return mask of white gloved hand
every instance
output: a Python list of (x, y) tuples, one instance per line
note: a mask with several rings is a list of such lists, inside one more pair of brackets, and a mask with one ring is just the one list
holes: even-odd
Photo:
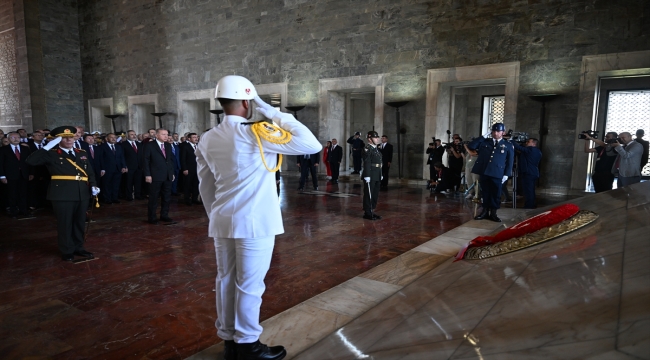
[(370, 182), (370, 177), (364, 177), (364, 179), (366, 182)]
[(49, 151), (51, 149), (61, 142), (62, 138), (60, 137), (56, 137), (45, 145), (44, 147), (42, 148)]
[(255, 96), (253, 100), (260, 107), (256, 108), (256, 110), (263, 114), (263, 115), (269, 119), (273, 119), (277, 114), (278, 110), (273, 107), (262, 100), (259, 96)]
[(92, 194), (92, 196), (95, 196), (99, 194), (100, 192), (100, 188), (93, 186), (91, 190)]
[(382, 175), (380, 180), (383, 180), (383, 175)]
[(508, 176), (504, 175), (502, 179), (502, 184), (506, 182), (508, 178)]
[(482, 136), (485, 138), (489, 138), (487, 137), (491, 135), (491, 131), (486, 133)]

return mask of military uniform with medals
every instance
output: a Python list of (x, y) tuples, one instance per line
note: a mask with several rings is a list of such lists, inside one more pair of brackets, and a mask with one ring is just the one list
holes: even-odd
[[(91, 187), (96, 186), (95, 173), (85, 150), (75, 149), (65, 150), (57, 146), (49, 150), (41, 149), (34, 152), (27, 158), (27, 163), (33, 166), (45, 165), (51, 176), (47, 199), (51, 201), (57, 218), (58, 240), (58, 246), (64, 260), (71, 261), (75, 255), (90, 257), (94, 256), (83, 248), (86, 213), (91, 196)], [(76, 131), (74, 127), (67, 126), (55, 129), (50, 133), (54, 136), (68, 137), (73, 136)]]

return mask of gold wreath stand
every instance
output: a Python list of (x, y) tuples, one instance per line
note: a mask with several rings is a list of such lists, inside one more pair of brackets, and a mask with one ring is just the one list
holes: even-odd
[(559, 223), (535, 232), (494, 244), (478, 247), (474, 247), (467, 249), (464, 259), (474, 260), (487, 258), (505, 254), (542, 243), (553, 239), (583, 227), (595, 221), (599, 215), (591, 211), (582, 210), (573, 216)]

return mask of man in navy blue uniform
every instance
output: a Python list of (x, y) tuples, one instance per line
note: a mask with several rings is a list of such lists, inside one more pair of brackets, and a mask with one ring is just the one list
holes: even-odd
[(350, 174), (360, 174), (363, 154), (363, 150), (365, 145), (363, 141), (360, 137), (360, 132), (355, 132), (355, 134), (348, 139), (347, 143), (351, 145), (352, 151), (354, 171)]
[(471, 149), (475, 149), (478, 153), (478, 157), (472, 170), (472, 172), (480, 175), (479, 181), (482, 191), (483, 205), (482, 213), (475, 217), (476, 220), (481, 220), (487, 218), (493, 221), (499, 222), (501, 221), (497, 215), (497, 211), (500, 207), (500, 202), (502, 185), (508, 178), (512, 171), (514, 159), (514, 146), (503, 138), (505, 127), (503, 123), (495, 123), (491, 129), (491, 134), (492, 138), (486, 138), (487, 134), (474, 139), (467, 147)]
[(522, 146), (513, 141), (512, 143), (514, 147), (518, 152), (518, 173), (525, 199), (525, 208), (530, 209), (535, 208), (535, 183), (539, 176), (539, 165), (542, 155), (541, 150), (537, 147), (538, 143), (538, 139), (531, 138), (526, 141), (525, 146)]

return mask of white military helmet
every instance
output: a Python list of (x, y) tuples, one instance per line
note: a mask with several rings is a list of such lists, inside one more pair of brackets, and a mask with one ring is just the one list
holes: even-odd
[(249, 80), (244, 77), (235, 75), (229, 75), (220, 79), (215, 90), (215, 98), (220, 98), (238, 100), (251, 100), (258, 95), (257, 94), (255, 87)]

